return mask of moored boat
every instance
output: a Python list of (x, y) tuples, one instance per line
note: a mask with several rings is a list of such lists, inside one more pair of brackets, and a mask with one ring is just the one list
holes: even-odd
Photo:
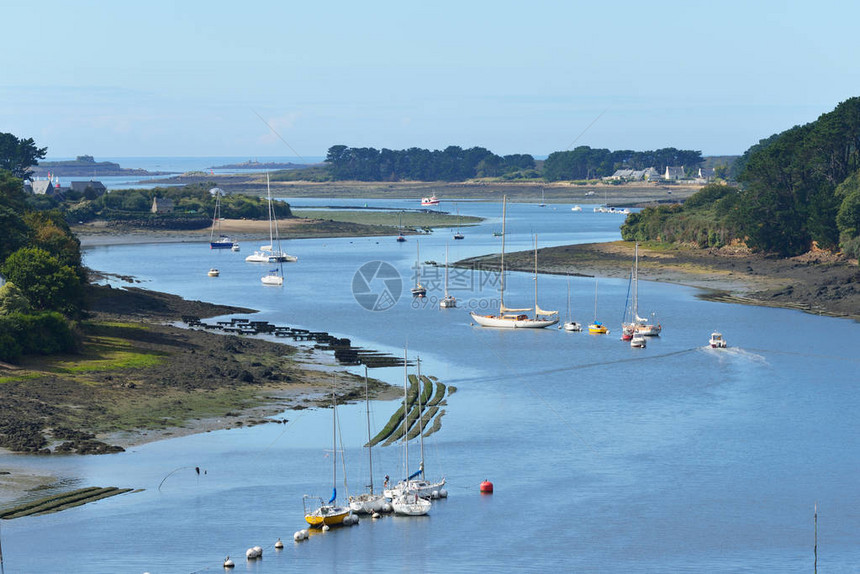
[(439, 205), (440, 201), (434, 194), (433, 196), (427, 197), (422, 198), (421, 203), (422, 206), (432, 206)]
[(506, 196), (503, 200), (502, 242), (500, 264), (500, 306), (498, 314), (482, 315), (473, 311), (469, 314), (475, 322), (482, 327), (503, 328), (531, 328), (543, 328), (559, 323), (558, 311), (547, 311), (540, 308), (537, 302), (537, 241), (535, 237), (535, 270), (534, 274), (535, 290), (535, 304), (533, 317), (529, 317), (528, 313), (533, 308), (510, 308), (505, 306), (504, 301), (505, 277), (505, 269), (504, 262), (505, 246)]
[(333, 431), (333, 450), (332, 454), (333, 470), (332, 496), (328, 503), (319, 498), (319, 507), (311, 501), (315, 498), (307, 495), (303, 496), (304, 516), (306, 521), (311, 527), (318, 528), (342, 524), (345, 518), (351, 514), (349, 506), (341, 506), (337, 504), (337, 415), (335, 393), (332, 389)]

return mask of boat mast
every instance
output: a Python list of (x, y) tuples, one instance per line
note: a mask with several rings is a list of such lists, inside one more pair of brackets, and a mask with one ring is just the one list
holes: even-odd
[(406, 482), (408, 483), (409, 470), (408, 439), (407, 441), (408, 429), (408, 353), (406, 349), (404, 351), (404, 429), (403, 433), (404, 451), (404, 458)]
[(505, 250), (506, 228), (506, 196), (503, 196), (503, 213), (502, 236), (500, 267), (500, 272), (501, 276), (500, 281), (500, 317), (504, 312), (504, 298), (505, 276), (504, 258)]
[(420, 463), (419, 467), (421, 479), (425, 480), (424, 471), (424, 443), (423, 438), (422, 417), (421, 396), (423, 388), (423, 383), (421, 378), (420, 365), (420, 356), (418, 356), (416, 360), (417, 367), (418, 387), (418, 393), (417, 397), (418, 405), (418, 418), (417, 422), (418, 426), (420, 441)]
[(599, 279), (595, 278), (595, 291), (594, 312), (594, 322), (596, 325), (597, 321), (597, 304), (598, 284), (598, 280)]
[(537, 261), (538, 257), (537, 250), (537, 236), (535, 233), (534, 238), (534, 286), (535, 308), (535, 319), (537, 319), (538, 313), (538, 292), (537, 269)]
[(334, 504), (336, 497), (336, 486), (337, 482), (336, 477), (337, 445), (336, 434), (336, 398), (334, 385), (332, 390), (333, 402), (333, 416), (332, 420), (333, 424), (333, 434), (332, 432), (333, 440), (333, 498), (330, 504)]
[(268, 212), (270, 239), (270, 249), (274, 249), (272, 220), (273, 222), (273, 209), (270, 189), (269, 176), (268, 171), (266, 172), (267, 180), (267, 190)]
[(632, 322), (638, 322), (638, 241), (635, 245), (634, 272), (633, 273), (633, 315), (631, 319)]
[(448, 267), (448, 245), (446, 241), (446, 248), (445, 271), (445, 286), (444, 297), (446, 300), (449, 296), (448, 289), (448, 276), (449, 272)]
[(370, 494), (374, 494), (373, 475), (372, 452), (370, 429), (369, 395), (368, 388), (367, 366), (365, 364), (365, 384), (366, 406), (367, 433), (368, 439), (368, 453), (369, 459), (370, 481), (369, 487), (370, 489)]

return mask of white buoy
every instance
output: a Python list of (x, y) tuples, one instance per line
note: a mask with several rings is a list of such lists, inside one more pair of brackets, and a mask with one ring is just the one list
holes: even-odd
[(434, 499), (438, 499), (440, 496), (440, 494), (438, 490), (433, 490), (431, 493), (431, 498)]
[(392, 512), (393, 508), (391, 504), (392, 503), (386, 502), (383, 506), (382, 511), (388, 513)]
[(233, 568), (235, 565), (232, 559), (231, 560), (228, 554), (225, 559), (223, 566), (225, 568)]
[(381, 516), (378, 512), (374, 512), (372, 515), (372, 518), (375, 519), (379, 519)]
[(438, 495), (442, 498), (447, 498), (448, 495), (448, 491), (445, 489), (440, 489)]
[(305, 539), (302, 531), (296, 531), (293, 536), (294, 540), (294, 541), (299, 542)]
[(246, 551), (246, 557), (248, 560), (252, 560), (256, 558), (256, 553), (254, 549), (255, 548), (248, 548)]
[(309, 537), (309, 531), (308, 529), (304, 529), (300, 531), (302, 533), (303, 539), (307, 540)]
[(261, 558), (262, 556), (263, 551), (262, 547), (258, 546), (253, 547), (253, 548), (256, 554), (256, 558)]
[(280, 538), (279, 537), (274, 546), (277, 549), (283, 549), (284, 547), (284, 545)]
[(329, 531), (330, 529), (329, 525), (328, 524), (324, 524), (322, 527), (322, 531), (325, 532)]

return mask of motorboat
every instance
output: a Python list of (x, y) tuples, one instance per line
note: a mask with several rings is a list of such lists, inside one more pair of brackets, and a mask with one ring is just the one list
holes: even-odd
[(646, 339), (644, 335), (640, 333), (635, 333), (630, 340), (631, 347), (636, 348), (644, 348), (646, 345)]
[(440, 201), (435, 195), (434, 195), (430, 197), (426, 197), (422, 198), (421, 203), (422, 206), (434, 206), (439, 205)]
[(711, 348), (727, 348), (727, 343), (720, 332), (713, 332), (710, 337), (709, 344)]
[(211, 268), (207, 273), (209, 277), (217, 277), (220, 275), (220, 271), (216, 268)]
[(571, 208), (571, 211), (576, 212), (580, 212), (582, 211), (582, 207), (580, 205), (576, 205)]

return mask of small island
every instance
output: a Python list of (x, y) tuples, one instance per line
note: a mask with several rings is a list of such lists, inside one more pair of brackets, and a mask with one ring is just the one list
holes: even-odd
[(31, 168), (33, 177), (46, 177), (50, 174), (54, 176), (65, 177), (91, 177), (89, 178), (112, 176), (138, 176), (167, 175), (172, 172), (159, 171), (153, 172), (143, 169), (122, 168), (118, 163), (108, 161), (96, 162), (92, 155), (81, 155), (74, 160), (52, 161), (45, 161)]

